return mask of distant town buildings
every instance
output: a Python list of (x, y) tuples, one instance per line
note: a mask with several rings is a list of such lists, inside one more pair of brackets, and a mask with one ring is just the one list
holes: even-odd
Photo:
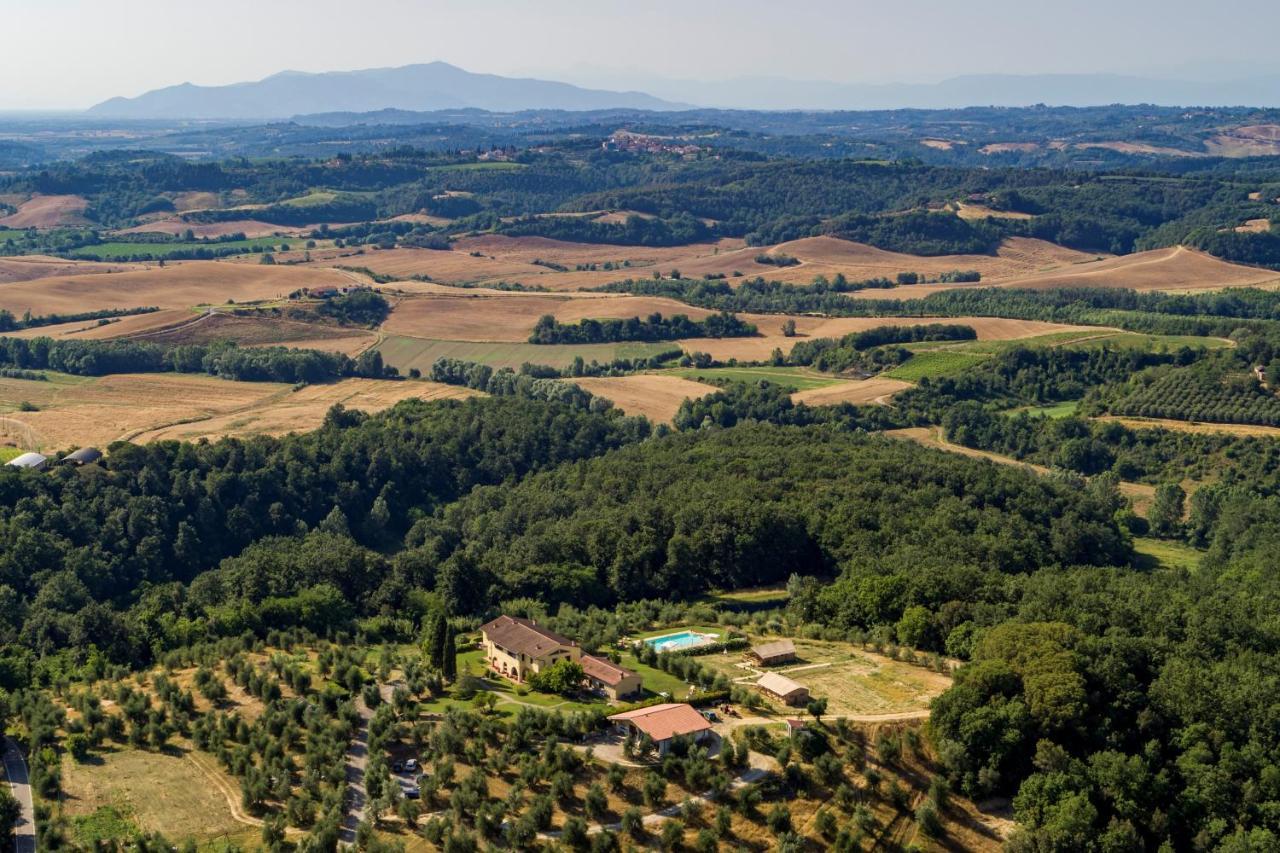
[(603, 150), (633, 153), (667, 153), (690, 157), (695, 156), (704, 150), (703, 147), (670, 137), (642, 134), (624, 130), (618, 130), (602, 143)]

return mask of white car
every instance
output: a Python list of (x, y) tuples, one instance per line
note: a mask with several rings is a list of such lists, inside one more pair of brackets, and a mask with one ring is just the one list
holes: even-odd
[(404, 771), (411, 773), (418, 771), (418, 763), (416, 759), (410, 758), (404, 762)]

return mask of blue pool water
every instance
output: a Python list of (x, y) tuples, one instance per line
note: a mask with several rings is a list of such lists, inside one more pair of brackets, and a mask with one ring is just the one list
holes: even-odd
[(716, 641), (717, 636), (689, 631), (685, 631), (648, 639), (643, 642), (651, 646), (658, 652), (667, 652), (678, 651), (697, 647)]

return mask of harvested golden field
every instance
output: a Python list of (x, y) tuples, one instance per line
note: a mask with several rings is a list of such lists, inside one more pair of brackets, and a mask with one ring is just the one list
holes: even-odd
[(872, 378), (864, 380), (854, 380), (824, 387), (814, 388), (796, 392), (791, 395), (792, 402), (813, 406), (834, 405), (844, 403), (858, 404), (879, 403), (887, 403), (890, 396), (913, 386), (911, 383), (887, 378)]
[(185, 308), (205, 304), (223, 304), (230, 300), (241, 302), (280, 298), (304, 286), (348, 286), (351, 278), (336, 270), (321, 270), (298, 267), (240, 264), (211, 261), (192, 261), (159, 266), (136, 267), (124, 272), (99, 275), (55, 276), (33, 281), (17, 283), (0, 288), (0, 307), (20, 316), (28, 310), (37, 315), (135, 307)]
[[(377, 412), (407, 398), (433, 399), (472, 396), (475, 391), (425, 382), (352, 379), (293, 391), (290, 384), (239, 382), (201, 375), (175, 374), (124, 374), (93, 378), (50, 374), (50, 382), (0, 378), (0, 442), (27, 449), (53, 451), (81, 445), (103, 446), (119, 439), (147, 441), (163, 438), (192, 438), (231, 435), (274, 434), (315, 429), (333, 404)], [(17, 411), (24, 401), (36, 406), (39, 411)]]
[(1009, 286), (1036, 288), (1081, 287), (1113, 287), (1149, 291), (1205, 290), (1260, 284), (1280, 280), (1280, 274), (1272, 271), (1234, 264), (1220, 260), (1202, 252), (1179, 246), (1111, 258), (1082, 266), (1029, 276), (1005, 283)]
[(219, 312), (208, 312), (193, 316), (184, 311), (185, 316), (180, 322), (128, 335), (134, 339), (169, 345), (207, 344), (219, 341), (233, 341), (244, 346), (292, 346), (331, 351), (352, 355), (362, 351), (378, 339), (371, 331), (264, 316), (244, 316)]
[(1209, 434), (1224, 434), (1240, 436), (1280, 437), (1280, 427), (1244, 424), (1215, 423), (1196, 421), (1184, 421), (1168, 419), (1113, 416), (1108, 415), (1092, 418), (1099, 421), (1110, 421), (1120, 423), (1132, 429), (1164, 429), (1173, 431)]
[(1267, 124), (1246, 126), (1225, 131), (1206, 140), (1205, 147), (1210, 155), (1229, 157), (1272, 156), (1280, 153), (1280, 125)]
[(1084, 142), (1073, 144), (1074, 148), (1079, 150), (1098, 149), (1111, 150), (1119, 153), (1177, 157), (1202, 157), (1207, 155), (1202, 152), (1185, 150), (1177, 148), (1140, 143), (1120, 141), (1103, 141), (1099, 142)]
[(307, 432), (320, 426), (328, 410), (335, 405), (375, 413), (408, 399), (434, 400), (457, 399), (480, 396), (480, 392), (461, 387), (426, 381), (397, 381), (362, 379), (347, 379), (336, 383), (307, 386), (299, 390), (275, 394), (243, 410), (142, 432), (135, 437), (135, 441), (175, 440), (192, 441), (207, 437), (211, 439), (231, 435), (281, 435), (292, 432)]
[(1272, 226), (1270, 220), (1266, 218), (1258, 218), (1248, 220), (1243, 224), (1233, 229), (1237, 232), (1244, 233), (1265, 233), (1270, 231)]
[(108, 263), (72, 260), (40, 255), (28, 255), (24, 256), (0, 258), (0, 284), (6, 284), (60, 276), (84, 275), (123, 271), (138, 268), (136, 264), (120, 263)]
[(85, 198), (75, 195), (36, 195), (19, 205), (16, 212), (0, 219), (0, 226), (12, 228), (51, 228), (61, 226), (70, 226), (83, 225), (88, 223), (83, 214), (89, 204)]
[(1023, 277), (1044, 270), (1055, 269), (1093, 260), (1097, 256), (1069, 249), (1038, 239), (1017, 237), (1006, 240), (995, 255), (949, 255), (928, 257), (892, 252), (834, 237), (824, 236), (807, 238), (780, 244), (767, 250), (771, 254), (784, 254), (797, 258), (802, 263), (764, 274), (768, 278), (807, 284), (818, 273), (830, 277), (840, 272), (853, 281), (875, 278), (893, 278), (900, 272), (915, 272), (930, 278), (955, 270), (975, 270), (981, 273), (985, 283)]
[(183, 236), (189, 229), (196, 238), (213, 238), (242, 233), (249, 239), (276, 235), (285, 236), (294, 236), (305, 230), (250, 219), (211, 223), (189, 223), (180, 219), (168, 218), (153, 221), (115, 232), (119, 234), (159, 233)]
[[(850, 333), (883, 326), (905, 326), (941, 323), (969, 325), (975, 329), (979, 340), (1015, 340), (1059, 332), (1084, 330), (1088, 327), (1016, 319), (972, 317), (945, 318), (893, 317), (866, 317), (832, 318), (802, 315), (797, 316), (741, 314), (742, 319), (755, 324), (760, 331), (760, 336), (745, 338), (706, 338), (681, 340), (680, 345), (688, 352), (703, 351), (722, 361), (734, 358), (744, 361), (767, 360), (776, 347), (787, 354), (795, 344), (807, 338), (838, 338)], [(796, 321), (797, 337), (784, 337), (781, 327), (788, 318)]]
[(398, 248), (379, 250), (367, 249), (359, 254), (346, 249), (338, 249), (312, 252), (312, 266), (342, 266), (366, 268), (378, 274), (402, 278), (417, 276), (429, 276), (432, 280), (450, 284), (459, 284), (484, 281), (510, 280), (531, 283), (528, 279), (550, 271), (546, 268), (519, 261), (472, 256), (467, 251), (412, 248)]
[(974, 220), (996, 218), (1028, 220), (1035, 217), (1031, 214), (1015, 211), (1007, 211), (994, 209), (985, 205), (967, 202), (960, 202), (956, 204), (957, 214), (961, 219)]
[(643, 317), (655, 312), (670, 316), (682, 313), (697, 320), (714, 312), (664, 298), (600, 294), (593, 298), (575, 298), (566, 296), (523, 294), (483, 295), (467, 290), (455, 291), (453, 295), (407, 297), (398, 302), (383, 328), (386, 332), (425, 338), (470, 341), (526, 342), (540, 317), (549, 313), (564, 323), (575, 323), (585, 319), (605, 319)]
[(217, 207), (220, 203), (220, 198), (217, 193), (200, 191), (188, 191), (175, 194), (173, 200), (175, 209), (180, 212), (213, 208)]
[(90, 340), (101, 340), (141, 335), (177, 324), (191, 321), (198, 316), (188, 309), (174, 308), (149, 313), (109, 319), (104, 323), (97, 320), (85, 320), (38, 327), (7, 333), (11, 337), (29, 338), (44, 337)]
[(1033, 153), (1041, 148), (1040, 143), (1034, 142), (1001, 142), (999, 143), (993, 143), (982, 146), (979, 150), (980, 153), (990, 155), (1008, 153)]
[(628, 415), (642, 415), (657, 423), (671, 421), (685, 399), (699, 399), (718, 390), (713, 386), (668, 374), (640, 374), (628, 376), (574, 379), (576, 384), (595, 395), (611, 400), (616, 406)]

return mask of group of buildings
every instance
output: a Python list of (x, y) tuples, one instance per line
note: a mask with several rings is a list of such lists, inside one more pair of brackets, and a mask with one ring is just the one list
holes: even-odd
[[(5, 463), (10, 467), (34, 470), (44, 470), (50, 463), (50, 458), (37, 452), (26, 452)], [(93, 463), (101, 459), (103, 455), (97, 448), (85, 447), (77, 450), (61, 458), (58, 463), (79, 466)]]
[[(641, 675), (604, 657), (584, 653), (578, 643), (547, 629), (528, 619), (503, 615), (481, 626), (482, 647), (487, 668), (497, 675), (521, 684), (545, 669), (565, 660), (579, 664), (583, 668), (584, 688), (614, 701), (638, 698), (642, 692)], [(607, 718), (621, 729), (648, 736), (656, 744), (660, 754), (665, 754), (673, 737), (686, 737), (699, 741), (711, 731), (712, 725), (706, 716), (689, 705), (681, 703), (664, 703), (614, 715)], [(802, 705), (810, 699), (809, 689), (779, 673), (766, 671), (755, 684), (761, 692), (787, 705)], [(792, 640), (782, 640), (751, 647), (748, 659), (761, 666), (771, 666), (796, 661), (796, 650)]]

